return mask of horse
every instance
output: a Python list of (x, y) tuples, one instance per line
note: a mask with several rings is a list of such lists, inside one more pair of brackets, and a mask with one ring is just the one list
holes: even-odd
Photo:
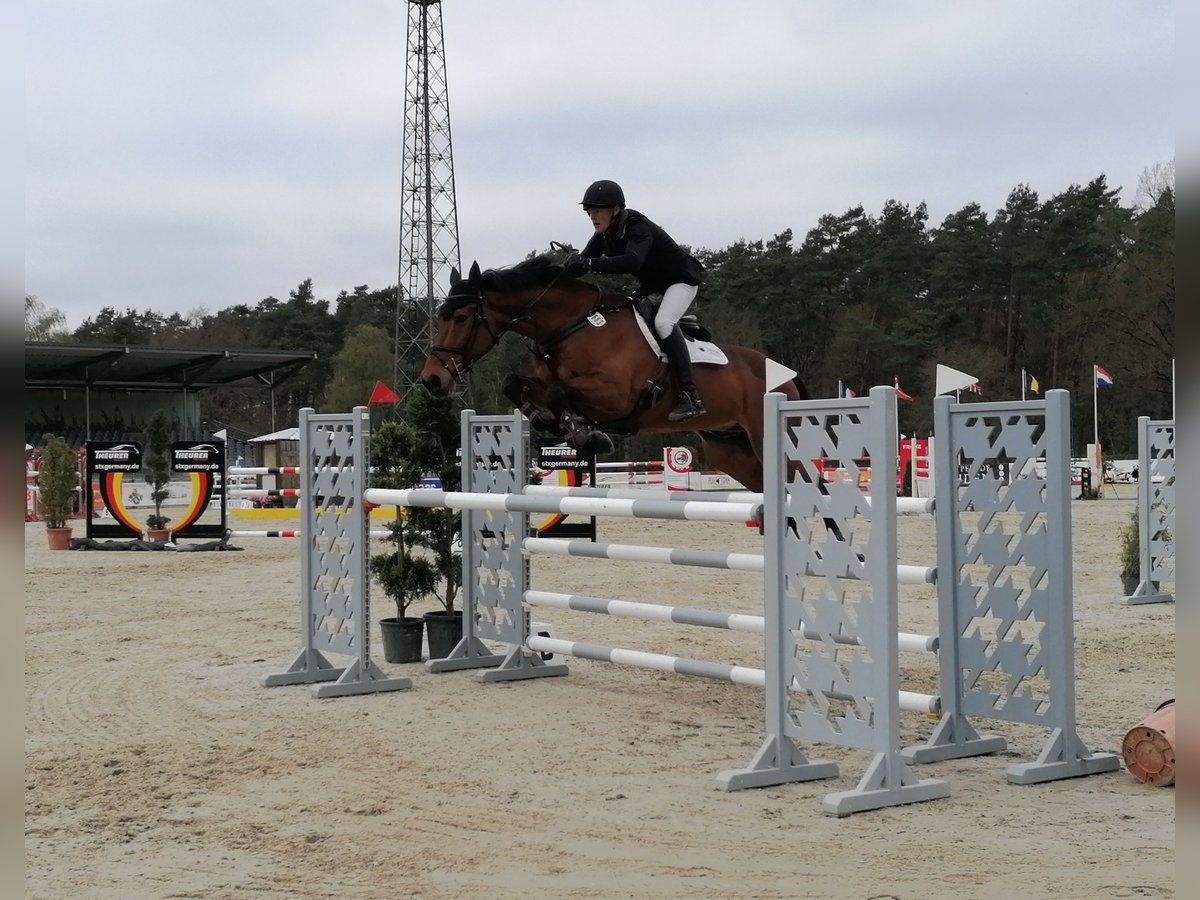
[(613, 449), (604, 432), (616, 434), (692, 432), (700, 438), (706, 463), (740, 481), (749, 490), (762, 491), (763, 397), (768, 390), (779, 390), (789, 399), (807, 399), (808, 393), (797, 379), (778, 386), (766, 384), (766, 355), (752, 348), (719, 343), (728, 361), (723, 364), (693, 363), (693, 376), (707, 412), (686, 422), (670, 422), (666, 416), (676, 402), (678, 387), (667, 365), (639, 327), (635, 299), (565, 275), (563, 269), (544, 254), (507, 268), (481, 271), (476, 261), (464, 280), (456, 269), (451, 272), (449, 294), (437, 313), (435, 335), (418, 380), (435, 396), (447, 396), (457, 381), (509, 331), (522, 337), (534, 356), (534, 375), (510, 376), (504, 392), (531, 420), (531, 425), (565, 439), (578, 449)]

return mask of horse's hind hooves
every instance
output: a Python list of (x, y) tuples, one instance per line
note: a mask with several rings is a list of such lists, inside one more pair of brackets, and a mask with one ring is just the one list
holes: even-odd
[(573, 436), (571, 443), (580, 453), (600, 455), (613, 452), (615, 448), (613, 441), (606, 433), (598, 431), (592, 431), (587, 433), (581, 438), (577, 436)]

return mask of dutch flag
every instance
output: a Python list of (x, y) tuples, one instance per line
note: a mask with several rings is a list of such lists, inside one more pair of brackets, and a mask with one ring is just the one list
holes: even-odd
[(1112, 386), (1114, 382), (1112, 376), (1103, 368), (1094, 364), (1095, 380), (1096, 386)]

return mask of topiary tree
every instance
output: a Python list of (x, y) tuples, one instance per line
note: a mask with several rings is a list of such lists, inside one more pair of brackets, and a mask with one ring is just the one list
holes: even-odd
[[(404, 619), (411, 603), (434, 592), (437, 580), (432, 558), (419, 552), (429, 546), (429, 538), (412, 515), (417, 510), (397, 508), (394, 520), (387, 525), (394, 550), (371, 556), (370, 567), (384, 591), (396, 603), (397, 619)], [(371, 486), (388, 489), (401, 489), (413, 487), (421, 479), (421, 468), (417, 461), (419, 440), (417, 432), (405, 422), (392, 420), (383, 423), (372, 435), (370, 453), (372, 470)]]
[[(443, 490), (454, 491), (459, 489), (461, 482), (461, 470), (458, 452), (460, 441), (459, 405), (451, 399), (435, 398), (424, 390), (412, 390), (403, 400), (402, 412), (409, 426), (417, 435), (413, 462), (421, 471), (421, 478), (438, 478)], [(454, 549), (460, 545), (461, 511), (442, 508), (422, 508), (409, 511), (415, 527), (422, 531), (433, 556), (433, 567), (438, 583), (437, 595), (446, 613), (452, 613), (462, 582), (461, 552)]]
[[(372, 557), (371, 566), (385, 592), (396, 602), (398, 617), (403, 618), (411, 602), (434, 593), (447, 613), (452, 612), (462, 583), (461, 554), (457, 550), (460, 516), (456, 510), (420, 508), (398, 510), (396, 518), (388, 527), (395, 550)], [(373, 432), (371, 445), (372, 487), (408, 489), (430, 478), (438, 478), (444, 490), (457, 490), (460, 483), (458, 452), (458, 415), (454, 403), (434, 398), (424, 391), (410, 391), (397, 411), (402, 419), (385, 421)]]
[(1119, 528), (1119, 558), (1121, 566), (1120, 575), (1123, 582), (1136, 582), (1140, 575), (1141, 558), (1139, 513), (1136, 505), (1129, 515), (1127, 522)]
[(146, 517), (146, 522), (148, 530), (160, 530), (166, 527), (168, 518), (161, 513), (162, 503), (169, 497), (170, 467), (168, 456), (171, 434), (170, 421), (165, 410), (159, 409), (152, 416), (146, 425), (145, 436), (146, 440), (143, 453), (143, 463), (144, 479), (151, 488), (150, 497), (154, 505), (154, 513)]
[(42, 514), (48, 529), (65, 528), (73, 507), (75, 492), (78, 485), (78, 461), (76, 451), (60, 435), (46, 434), (40, 454), (41, 462), (37, 474), (37, 483)]

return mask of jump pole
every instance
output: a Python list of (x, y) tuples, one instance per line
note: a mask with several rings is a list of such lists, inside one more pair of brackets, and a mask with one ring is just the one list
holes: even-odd
[[(587, 558), (665, 564), (755, 572), (764, 572), (763, 555), (652, 546), (630, 545), (550, 538), (529, 538), (522, 542), (523, 549), (530, 553), (541, 555), (575, 556)], [(920, 585), (936, 583), (936, 567), (897, 563), (897, 576), (900, 584)], [(811, 569), (805, 574), (815, 574)]]
[[(528, 590), (525, 595), (525, 604), (531, 607), (555, 608), (682, 625), (717, 628), (761, 635), (765, 634), (765, 618), (758, 616), (692, 608), (535, 590)], [(936, 653), (938, 637), (898, 632), (899, 649), (906, 652), (923, 653)], [(835, 642), (850, 645), (861, 645), (861, 640), (854, 636), (833, 634), (827, 637)], [(802, 628), (805, 637), (811, 640), (822, 640), (825, 636), (812, 629)], [(940, 709), (940, 704), (930, 702), (921, 711), (928, 711), (930, 704)]]

